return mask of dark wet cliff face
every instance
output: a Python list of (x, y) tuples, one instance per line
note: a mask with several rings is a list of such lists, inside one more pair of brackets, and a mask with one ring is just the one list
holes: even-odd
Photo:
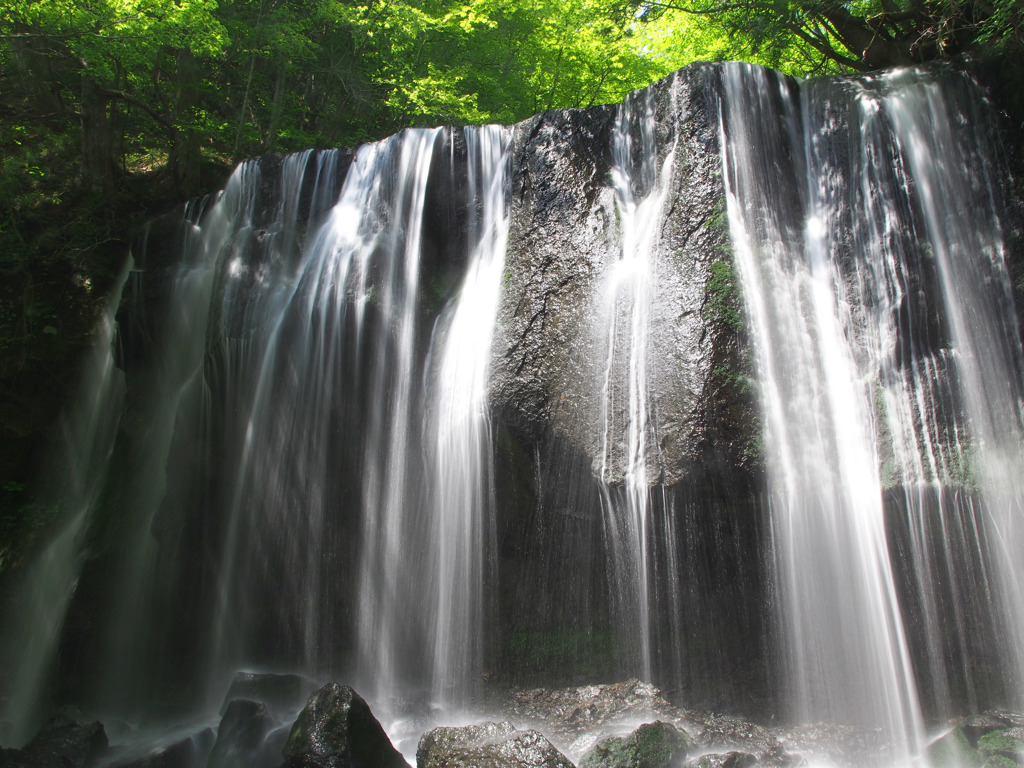
[[(629, 397), (608, 397), (608, 386), (621, 388), (629, 361), (609, 353), (608, 328), (623, 336), (620, 317), (627, 310), (621, 300), (609, 309), (608, 285), (623, 254), (623, 211), (617, 206), (612, 181), (616, 107), (550, 112), (517, 126), (512, 171), (512, 219), (492, 383), (497, 412), (511, 428), (534, 439), (553, 431), (601, 466), (604, 421), (622, 427)], [(697, 64), (635, 95), (630, 124), (632, 185), (637, 199), (657, 193), (649, 187), (665, 180), (664, 200), (652, 249), (647, 344), (647, 382), (652, 396), (647, 481), (672, 485), (686, 477), (739, 469), (750, 463), (750, 446), (758, 429), (742, 385), (751, 372), (743, 357), (742, 308), (731, 270), (720, 162), (714, 67)], [(648, 158), (659, 179), (645, 179), (640, 171), (646, 106), (653, 121), (654, 158)], [(621, 450), (613, 450), (607, 478), (622, 480)], [(603, 398), (611, 401), (612, 414), (602, 414)]]

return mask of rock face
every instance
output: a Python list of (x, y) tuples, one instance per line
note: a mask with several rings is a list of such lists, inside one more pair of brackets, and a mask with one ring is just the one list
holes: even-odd
[(218, 728), (217, 738), (209, 758), (208, 768), (232, 768), (236, 766), (251, 766), (251, 768), (272, 768), (279, 763), (279, 755), (272, 754), (266, 747), (266, 739), (274, 724), (273, 720), (264, 704), (242, 699), (234, 699), (227, 707)]
[(716, 753), (702, 756), (686, 763), (686, 768), (760, 768), (760, 764), (755, 756), (748, 753), (734, 751), (721, 754)]
[(1001, 712), (988, 712), (983, 714), (964, 718), (951, 724), (950, 730), (928, 748), (929, 763), (937, 768), (1006, 768), (1024, 763), (1024, 717), (1013, 713)]
[(316, 686), (312, 681), (299, 675), (243, 672), (238, 672), (234, 677), (220, 709), (221, 715), (226, 715), (230, 703), (236, 699), (262, 703), (271, 714), (281, 718), (299, 711)]
[(658, 721), (653, 723), (644, 724), (627, 736), (608, 739), (597, 744), (580, 762), (579, 768), (676, 768), (686, 759), (688, 750), (688, 739), (685, 733), (670, 724)]
[(553, 746), (546, 738), (536, 731), (520, 731), (507, 722), (496, 723), (488, 722), (470, 726), (437, 728), (422, 736), (417, 749), (417, 768), (572, 768), (572, 763)]
[(215, 740), (212, 728), (206, 728), (188, 737), (166, 746), (143, 750), (141, 754), (137, 751), (111, 762), (111, 768), (195, 768), (206, 765)]
[(21, 750), (0, 750), (0, 765), (4, 766), (32, 768), (56, 765), (83, 768), (93, 765), (106, 752), (108, 741), (102, 724), (98, 722), (83, 723), (61, 716), (56, 716), (48, 721), (34, 738)]
[(409, 768), (401, 754), (395, 750), (380, 724), (374, 717), (367, 704), (351, 687), (330, 683), (314, 692), (293, 726), (284, 748), (284, 768)]
[[(549, 112), (516, 126), (512, 174), (512, 208), (499, 336), (496, 340), (492, 387), (499, 411), (515, 431), (537, 438), (550, 432), (565, 438), (598, 467), (606, 450), (601, 422), (608, 386), (620, 389), (626, 360), (609, 355), (609, 329), (621, 323), (623, 307), (605, 307), (617, 264), (624, 258), (624, 221), (610, 178), (626, 172), (637, 202), (657, 193), (656, 185), (666, 185), (662, 217), (653, 236), (647, 364), (649, 390), (655, 393), (652, 462), (646, 473), (649, 483), (675, 484), (708, 457), (701, 455), (711, 447), (724, 452), (743, 443), (725, 431), (752, 428), (749, 423), (726, 426), (720, 416), (729, 405), (721, 398), (724, 372), (742, 366), (736, 339), (741, 309), (726, 273), (730, 272), (719, 158), (717, 114), (710, 96), (717, 73), (713, 66), (694, 65), (627, 99), (630, 152), (624, 169), (616, 155), (616, 122), (621, 106)], [(607, 419), (621, 426), (628, 398), (615, 398)], [(614, 445), (607, 480), (622, 480), (622, 459)], [(656, 153), (645, 170), (641, 146), (649, 128)], [(654, 128), (643, 124), (648, 114), (655, 119)], [(740, 450), (730, 460), (743, 463)]]
[(35, 737), (21, 750), (0, 750), (0, 767), (5, 768), (91, 768), (107, 750), (108, 740), (102, 724), (98, 722), (82, 723), (60, 715), (49, 720)]
[(570, 758), (577, 761), (590, 755), (611, 734), (624, 734), (638, 722), (661, 721), (662, 725), (684, 734), (691, 725), (691, 717), (662, 698), (658, 689), (646, 683), (633, 679), (611, 684), (582, 686), (564, 689), (511, 690), (506, 710), (508, 718), (542, 731)]

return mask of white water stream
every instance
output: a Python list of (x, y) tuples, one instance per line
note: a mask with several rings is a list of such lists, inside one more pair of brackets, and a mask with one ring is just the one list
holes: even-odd
[[(835, 84), (811, 82), (801, 86), (759, 68), (736, 64), (724, 67), (723, 157), (731, 234), (757, 360), (766, 425), (774, 549), (794, 717), (879, 727), (888, 739), (894, 763), (903, 764), (920, 751), (925, 733), (908, 632), (922, 633), (931, 710), (951, 713), (950, 686), (960, 683), (971, 624), (962, 597), (983, 601), (994, 591), (1002, 602), (995, 638), (1007, 634), (1006, 671), (1018, 675), (1022, 594), (1010, 552), (1020, 552), (1021, 454), (1022, 353), (1003, 257), (991, 154), (980, 134), (986, 123), (968, 86), (942, 88), (932, 76), (909, 71)], [(912, 571), (917, 576), (919, 628), (899, 597), (887, 494), (902, 491)], [(979, 565), (957, 560), (985, 530), (993, 538)], [(935, 585), (957, 572), (959, 582), (939, 592)], [(962, 488), (952, 504), (944, 500), (943, 488)], [(945, 599), (954, 602), (952, 616), (943, 616)], [(946, 628), (946, 618), (969, 623)]]

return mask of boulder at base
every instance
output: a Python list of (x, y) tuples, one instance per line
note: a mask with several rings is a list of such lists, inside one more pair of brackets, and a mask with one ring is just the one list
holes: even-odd
[(476, 725), (461, 727), (442, 727), (431, 730), (422, 737), (417, 748), (417, 768), (573, 768), (572, 763), (542, 735), (535, 731), (520, 731), (507, 722), (495, 723), (487, 722)]
[(292, 728), (284, 749), (284, 768), (409, 768), (408, 764), (393, 746), (367, 704), (351, 687), (333, 683), (329, 683), (313, 693)]
[(50, 768), (57, 766), (64, 768), (88, 768), (96, 763), (97, 759), (104, 754), (108, 746), (108, 740), (103, 727), (99, 722), (81, 723), (60, 715), (49, 720), (35, 737), (21, 750), (0, 750), (0, 768)]
[(294, 717), (317, 686), (312, 681), (299, 675), (291, 674), (257, 673), (241, 671), (236, 673), (220, 709), (220, 714), (224, 716), (231, 701), (240, 699), (262, 703), (273, 716), (281, 719)]
[(759, 768), (761, 764), (755, 756), (748, 753), (732, 751), (722, 754), (707, 754), (685, 764), (687, 768)]
[(267, 754), (266, 739), (275, 724), (264, 703), (235, 698), (227, 707), (218, 729), (216, 742), (209, 757), (208, 768), (234, 768), (238, 766), (248, 766), (252, 768), (272, 768), (278, 763), (280, 752), (276, 755)]
[(659, 721), (642, 725), (627, 736), (610, 738), (601, 742), (585, 755), (580, 763), (580, 768), (676, 768), (686, 760), (689, 744), (686, 734), (670, 724)]
[(111, 764), (110, 768), (192, 768), (205, 765), (215, 741), (215, 736), (212, 728), (205, 728), (185, 738), (168, 745), (130, 752), (121, 756)]

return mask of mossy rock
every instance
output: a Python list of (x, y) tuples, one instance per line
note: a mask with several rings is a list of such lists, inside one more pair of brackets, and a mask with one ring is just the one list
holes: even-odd
[(982, 768), (1018, 768), (1018, 764), (1015, 760), (999, 755), (989, 757), (983, 765)]
[(928, 763), (935, 768), (973, 768), (982, 765), (982, 755), (974, 748), (962, 729), (958, 727), (949, 732), (929, 746), (927, 750)]
[(999, 756), (1015, 761), (1024, 755), (1024, 728), (1010, 728), (991, 732), (981, 735), (978, 741), (978, 749), (986, 756), (990, 757)]
[(585, 755), (580, 763), (580, 768), (669, 768), (680, 765), (685, 761), (689, 747), (689, 740), (686, 734), (670, 724), (658, 721), (641, 726), (627, 736), (607, 739), (601, 742)]

